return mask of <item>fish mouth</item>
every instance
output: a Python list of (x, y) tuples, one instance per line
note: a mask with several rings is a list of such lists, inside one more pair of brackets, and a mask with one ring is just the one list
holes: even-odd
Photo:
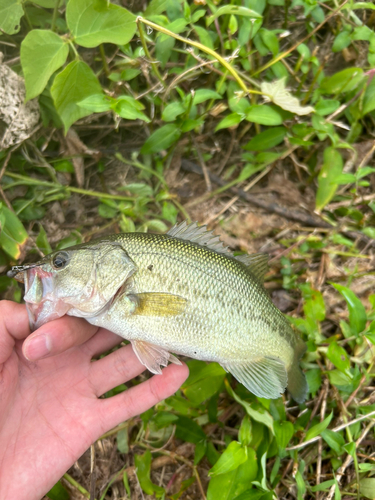
[(25, 284), (25, 293), (24, 298), (28, 314), (30, 329), (34, 331), (46, 323), (62, 317), (68, 315), (85, 318), (91, 318), (105, 313), (124, 292), (124, 284), (121, 284), (114, 294), (109, 300), (104, 298), (98, 291), (97, 287), (91, 283), (87, 285), (86, 294), (84, 290), (76, 296), (70, 296), (60, 297), (56, 288), (56, 284), (54, 281), (55, 273), (44, 270), (41, 266), (32, 266), (23, 271), (18, 271), (14, 277)]
[(41, 267), (35, 266), (23, 271), (23, 280), (25, 287), (25, 293), (24, 298), (28, 314), (30, 328), (33, 332), (44, 324), (48, 322), (61, 317), (67, 313), (72, 306), (66, 303), (62, 300), (55, 297), (53, 283), (53, 273), (45, 271)]

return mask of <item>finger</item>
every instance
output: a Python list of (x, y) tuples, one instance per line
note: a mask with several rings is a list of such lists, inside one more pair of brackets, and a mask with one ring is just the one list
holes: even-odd
[(23, 305), (4, 300), (0, 302), (0, 364), (4, 363), (12, 353), (16, 339), (23, 339), (29, 335), (30, 333), (28, 317), (25, 305)]
[(119, 344), (125, 340), (118, 335), (115, 334), (104, 328), (100, 328), (95, 336), (88, 340), (82, 347), (91, 357), (95, 357), (108, 351)]
[(30, 335), (23, 344), (23, 353), (26, 358), (32, 361), (59, 354), (74, 346), (81, 345), (94, 335), (98, 331), (98, 327), (90, 324), (83, 319), (67, 316), (61, 318), (50, 322), (44, 325)]
[(90, 365), (89, 380), (94, 390), (94, 392), (98, 397), (122, 383), (124, 383), (137, 376), (145, 370), (145, 366), (141, 364), (135, 354), (131, 345), (128, 345), (121, 348), (97, 361), (95, 361)]
[(170, 365), (164, 369), (162, 375), (156, 375), (141, 384), (111, 398), (98, 400), (98, 416), (100, 420), (101, 433), (108, 431), (122, 422), (136, 415), (142, 413), (162, 400), (172, 395), (182, 384), (186, 379), (189, 373), (186, 365)]

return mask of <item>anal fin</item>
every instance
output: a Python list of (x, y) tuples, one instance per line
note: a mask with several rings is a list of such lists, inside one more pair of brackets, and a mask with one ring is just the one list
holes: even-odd
[(228, 371), (252, 393), (259, 397), (271, 399), (277, 399), (286, 389), (288, 378), (284, 363), (279, 358), (264, 357), (251, 360), (245, 363), (226, 363), (221, 366)]
[(155, 374), (162, 374), (161, 366), (167, 366), (168, 362), (180, 365), (182, 364), (175, 356), (171, 354), (166, 350), (159, 346), (148, 343), (144, 341), (136, 340), (132, 340), (131, 343), (134, 351), (140, 362), (151, 372)]

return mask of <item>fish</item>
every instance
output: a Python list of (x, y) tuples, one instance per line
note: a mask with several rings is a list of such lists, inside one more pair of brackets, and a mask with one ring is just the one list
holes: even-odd
[(306, 345), (281, 312), (272, 302), (263, 284), (265, 274), (268, 268), (268, 255), (263, 253), (235, 255), (207, 227), (185, 221), (175, 225), (166, 234), (134, 233), (116, 234), (53, 252), (35, 263), (23, 266), (15, 266), (7, 274), (25, 284), (25, 299), (32, 331), (50, 321), (66, 315), (84, 318), (91, 324), (108, 329), (130, 342), (139, 361), (152, 373), (161, 374), (161, 368), (170, 362), (180, 364), (177, 354), (201, 360), (218, 363), (255, 395), (262, 398), (275, 399), (281, 396), (287, 388), (295, 401), (302, 404), (308, 393), (306, 378), (300, 367), (300, 361), (306, 349)]

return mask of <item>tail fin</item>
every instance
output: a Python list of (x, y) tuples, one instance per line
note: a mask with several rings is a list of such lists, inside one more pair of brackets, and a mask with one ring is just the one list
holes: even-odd
[(306, 350), (306, 344), (301, 340), (299, 341), (295, 349), (293, 361), (289, 369), (288, 374), (288, 385), (287, 387), (294, 400), (299, 403), (303, 403), (307, 397), (308, 389), (306, 378), (299, 365), (300, 360), (305, 352)]

